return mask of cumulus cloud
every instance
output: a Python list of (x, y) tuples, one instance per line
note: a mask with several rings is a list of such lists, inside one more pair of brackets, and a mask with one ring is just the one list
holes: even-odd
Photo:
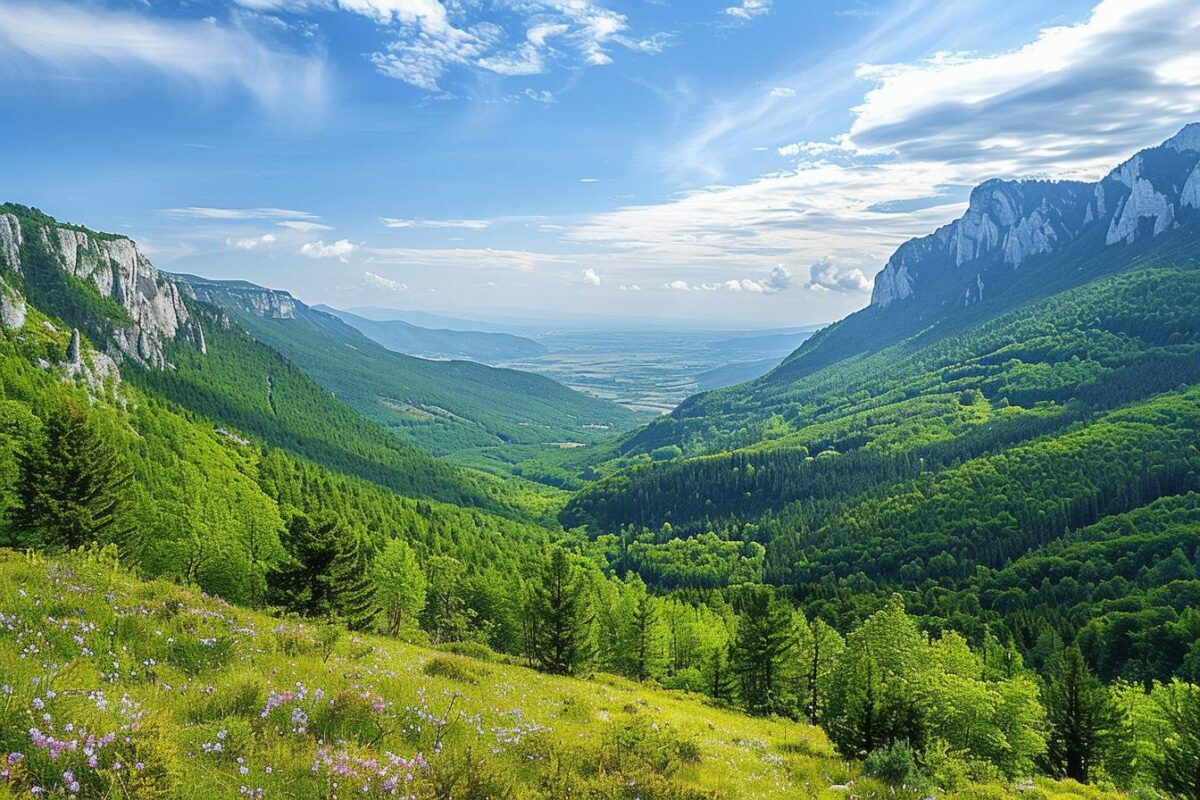
[(314, 259), (336, 258), (343, 262), (348, 262), (350, 256), (357, 250), (358, 246), (345, 239), (328, 244), (320, 240), (303, 244), (300, 249), (300, 253)]
[(816, 291), (856, 292), (860, 293), (869, 292), (871, 288), (871, 282), (861, 270), (856, 268), (847, 269), (839, 267), (829, 259), (825, 259), (812, 265), (810, 269), (810, 279), (806, 284), (806, 288)]
[(408, 287), (405, 283), (391, 279), (369, 271), (365, 271), (362, 275), (363, 282), (369, 286), (375, 287), (397, 292), (407, 291)]
[(227, 244), (237, 249), (246, 250), (270, 249), (276, 242), (278, 238), (272, 234), (265, 234), (258, 237), (252, 237), (233, 240), (227, 240)]
[(597, 287), (601, 285), (601, 279), (597, 272), (592, 268), (585, 268), (581, 273), (583, 281), (587, 284)]
[(722, 12), (727, 16), (743, 21), (749, 21), (755, 18), (769, 14), (772, 6), (772, 0), (742, 0), (741, 4), (736, 6), (726, 7)]
[(31, 80), (27, 64), (37, 65), (37, 75), (71, 77), (119, 76), (124, 73), (143, 69), (209, 92), (231, 86), (242, 88), (269, 112), (293, 114), (302, 109), (308, 115), (324, 106), (328, 97), (327, 69), (321, 58), (278, 50), (239, 26), (220, 23), (210, 18), (199, 20), (157, 19), (131, 12), (107, 10), (55, 2), (16, 2), (0, 1), (0, 49), (6, 56), (0, 60), (0, 75), (12, 69), (21, 81)]

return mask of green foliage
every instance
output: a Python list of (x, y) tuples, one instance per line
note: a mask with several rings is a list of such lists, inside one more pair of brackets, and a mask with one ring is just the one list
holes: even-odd
[(413, 550), (403, 539), (390, 539), (372, 563), (371, 574), (376, 586), (376, 596), (386, 616), (386, 631), (395, 636), (401, 629), (414, 627), (426, 601), (427, 581)]
[(1097, 764), (1102, 763), (1113, 747), (1113, 741), (1118, 734), (1118, 711), (1110, 692), (1090, 671), (1078, 647), (1070, 647), (1061, 654), (1058, 665), (1048, 681), (1044, 692), (1050, 732), (1045, 760), (1052, 772), (1084, 783), (1088, 782)]
[(71, 399), (50, 411), (43, 425), (42, 436), (25, 450), (20, 457), (20, 509), (15, 520), (21, 545), (73, 550), (91, 544), (118, 544), (126, 555), (139, 553), (128, 511), (127, 493), (131, 477), (112, 437), (102, 430), (95, 416)]
[(549, 672), (563, 675), (574, 673), (586, 656), (584, 636), (588, 610), (584, 602), (582, 580), (577, 566), (573, 564), (566, 550), (561, 547), (553, 547), (542, 560), (537, 580), (533, 584), (528, 613), (529, 617), (531, 650), (540, 667)]

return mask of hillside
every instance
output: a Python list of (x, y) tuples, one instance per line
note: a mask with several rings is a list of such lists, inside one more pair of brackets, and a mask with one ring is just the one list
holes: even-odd
[(520, 371), (493, 368), (471, 361), (430, 361), (391, 351), (334, 316), (306, 306), (285, 293), (238, 282), (217, 282), (182, 276), (185, 292), (230, 314), (250, 335), (277, 351), (364, 416), (438, 454), (509, 444), (547, 444), (595, 441), (601, 434), (625, 430), (646, 419), (616, 404), (579, 393), (549, 379)]
[(390, 350), (419, 357), (446, 359), (465, 359), (490, 364), (536, 357), (549, 351), (545, 346), (531, 339), (511, 334), (421, 327), (401, 320), (374, 320), (322, 305), (313, 308), (337, 317), (369, 338)]
[[(873, 306), (821, 331), (769, 375), (746, 384), (697, 396), (663, 419), (609, 447), (590, 465), (579, 452), (573, 466), (606, 476), (575, 494), (560, 516), (565, 527), (585, 526), (593, 537), (621, 536), (621, 562), (657, 586), (721, 589), (752, 565), (761, 579), (791, 588), (801, 606), (845, 627), (875, 607), (866, 598), (897, 591), (933, 625), (952, 625), (975, 638), (1002, 629), (1032, 659), (1049, 642), (1079, 642), (1090, 662), (1111, 679), (1197, 678), (1200, 632), (1192, 628), (1200, 586), (1193, 520), (1178, 506), (1200, 490), (1196, 435), (1200, 423), (1200, 230), (1187, 185), (1200, 157), (1191, 127), (1163, 147), (1147, 150), (1084, 193), (1078, 186), (984, 184), (963, 221), (898, 252), (888, 269), (911, 276), (902, 295), (889, 294), (897, 279), (882, 275)], [(1003, 229), (983, 221), (1011, 190), (1020, 193), (1028, 214), (1043, 214), (1056, 203), (1080, 203), (1075, 227), (1052, 227), (1043, 253), (1025, 253), (1017, 271)], [(974, 243), (986, 252), (960, 264), (993, 288), (981, 298), (943, 289), (958, 253), (934, 247), (967, 247), (967, 231), (992, 230)], [(1125, 225), (1122, 207), (1144, 202), (1145, 185), (1173, 189), (1169, 224)], [(1164, 584), (1149, 576), (1157, 559), (1168, 559), (1174, 570)], [(1100, 194), (1108, 196), (1106, 216), (1094, 216)], [(1022, 229), (1010, 214), (1009, 231)]]
[[(693, 695), (660, 691), (607, 675), (588, 681), (542, 675), (478, 650), (479, 660), (373, 636), (351, 635), (330, 626), (251, 613), (167, 583), (136, 582), (102, 554), (54, 561), (0, 552), (0, 664), (6, 684), (0, 710), (0, 747), (8, 756), (0, 780), (0, 796), (25, 796), (39, 787), (52, 796), (152, 798), (298, 797), (521, 798), (632, 798), (686, 800), (846, 797), (921, 797), (912, 789), (890, 787), (837, 758), (820, 729), (776, 719), (756, 719), (708, 705)], [(1117, 795), (1075, 784), (1041, 780), (1033, 784), (970, 784), (938, 796), (1003, 798), (1033, 795), (1051, 800), (1096, 800)]]

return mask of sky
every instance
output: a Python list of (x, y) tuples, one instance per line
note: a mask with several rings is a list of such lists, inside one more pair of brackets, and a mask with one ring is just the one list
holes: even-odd
[(897, 245), (960, 216), (971, 187), (989, 177), (1098, 178), (1116, 163), (1200, 118), (1200, 3), (1192, 0), (553, 0), (0, 0), (0, 199), (33, 205), (61, 219), (132, 236), (159, 268), (286, 289), (308, 303), (519, 315), (546, 312), (764, 327), (829, 322), (866, 305), (873, 278)]

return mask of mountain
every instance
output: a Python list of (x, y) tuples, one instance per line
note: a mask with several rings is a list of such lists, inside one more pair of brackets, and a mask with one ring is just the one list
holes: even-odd
[(192, 276), (176, 276), (187, 295), (221, 309), (258, 340), (277, 351), (363, 415), (405, 438), (440, 454), (510, 444), (549, 444), (592, 441), (602, 434), (630, 429), (645, 418), (614, 403), (579, 393), (547, 378), (514, 370), (494, 368), (470, 361), (432, 361), (397, 353), (371, 340), (336, 316), (309, 307), (285, 293), (241, 282), (213, 281)]
[[(1193, 518), (1200, 477), (1200, 209), (1196, 204), (1200, 127), (1190, 126), (1161, 146), (1143, 151), (1096, 184), (987, 182), (977, 189), (962, 220), (902, 246), (880, 274), (871, 306), (817, 333), (771, 373), (745, 384), (697, 395), (661, 419), (574, 463), (595, 480), (573, 496), (560, 515), (564, 526), (623, 535), (623, 565), (655, 585), (710, 589), (736, 581), (735, 546), (763, 548), (765, 578), (792, 591), (806, 609), (845, 622), (861, 617), (863, 597), (902, 592), (910, 607), (969, 633), (1005, 629), (1032, 660), (1039, 641), (1076, 641), (1105, 676), (1148, 680), (1193, 675), (1189, 647), (1200, 649), (1200, 636), (1185, 632), (1200, 585)], [(1180, 568), (1164, 580), (1155, 566), (1164, 558)]]
[(488, 364), (537, 357), (550, 352), (545, 346), (531, 339), (510, 334), (475, 331), (463, 331), (446, 328), (435, 329), (422, 327), (400, 320), (377, 321), (319, 304), (313, 308), (338, 318), (374, 341), (395, 352), (426, 358), (445, 359), (466, 359)]
[(1036, 270), (1080, 240), (1090, 238), (1089, 248), (1096, 250), (1145, 241), (1195, 221), (1200, 214), (1200, 123), (1189, 125), (1161, 145), (1138, 153), (1097, 183), (990, 180), (973, 190), (965, 216), (925, 237), (902, 244), (876, 278), (870, 305), (882, 309), (896, 304), (928, 308), (954, 302), (978, 303), (992, 287), (1031, 280), (1021, 270)]

